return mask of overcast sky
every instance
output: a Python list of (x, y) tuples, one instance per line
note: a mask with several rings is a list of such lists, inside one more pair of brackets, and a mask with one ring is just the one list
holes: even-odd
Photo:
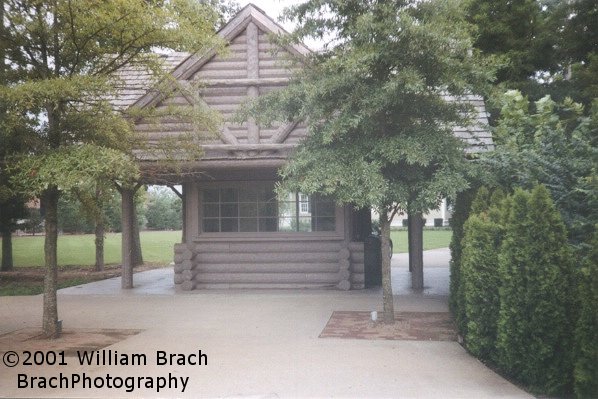
[[(290, 32), (294, 29), (294, 24), (288, 21), (282, 22), (279, 21), (279, 17), (285, 8), (293, 5), (302, 3), (306, 0), (236, 0), (243, 7), (248, 4), (252, 3), (264, 11), (267, 15), (275, 20), (288, 31)], [(313, 50), (317, 50), (322, 47), (321, 43), (310, 39), (304, 42), (307, 47)]]
[[(243, 7), (249, 3), (252, 3), (263, 10), (268, 15), (273, 18), (280, 23), (278, 19), (284, 8), (292, 5), (302, 3), (302, 0), (241, 0), (237, 0), (239, 4)], [(288, 30), (292, 30), (292, 24), (287, 23), (281, 24)]]

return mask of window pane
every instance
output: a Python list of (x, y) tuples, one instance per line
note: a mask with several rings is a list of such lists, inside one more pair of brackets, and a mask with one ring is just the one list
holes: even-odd
[(278, 216), (282, 218), (285, 217), (295, 217), (296, 215), (296, 202), (285, 201), (283, 202), (279, 202), (278, 207)]
[(238, 193), (237, 189), (231, 188), (226, 188), (221, 190), (221, 202), (237, 202), (238, 200)]
[(335, 203), (326, 197), (293, 192), (283, 193), (278, 197), (274, 190), (276, 184), (261, 182), (248, 182), (238, 185), (215, 189), (202, 189), (202, 226), (204, 232), (274, 232), (278, 231), (289, 232), (335, 231)]
[(312, 218), (310, 217), (300, 217), (299, 220), (299, 227), (298, 231), (303, 232), (308, 232), (312, 231)]
[(241, 218), (240, 220), (239, 218), (240, 226), (240, 231), (243, 232), (257, 232), (258, 230), (258, 225), (257, 218)]
[(258, 189), (255, 187), (244, 187), (244, 188), (238, 190), (238, 200), (241, 202), (257, 202), (258, 196)]
[(258, 199), (260, 202), (264, 202), (271, 201), (276, 199), (276, 195), (274, 191), (274, 184), (268, 183), (264, 185), (261, 185), (257, 187)]
[(305, 216), (310, 213), (312, 212), (311, 207), (311, 205), (310, 196), (307, 195), (302, 193), (298, 193), (299, 205), (299, 212)]
[(321, 218), (317, 218), (316, 221), (316, 231), (334, 231), (335, 229), (335, 218), (333, 217), (325, 217)]
[(259, 220), (259, 231), (262, 232), (276, 232), (277, 230), (277, 224), (278, 220), (275, 218), (262, 218), (260, 219)]
[(262, 203), (259, 204), (259, 216), (262, 217), (276, 217), (277, 215), (277, 203), (273, 201), (272, 202), (268, 202)]
[(254, 217), (258, 215), (257, 210), (258, 208), (257, 203), (240, 203), (239, 206), (239, 216), (242, 217)]
[(219, 220), (217, 219), (204, 219), (203, 224), (203, 231), (206, 232), (219, 232)]
[(331, 216), (329, 217), (335, 216), (335, 204), (332, 202), (318, 202), (316, 205), (316, 209), (315, 216)]
[(221, 221), (221, 232), (236, 232), (239, 230), (238, 227), (238, 219), (234, 218), (222, 218)]
[(302, 214), (306, 214), (310, 213), (310, 203), (308, 202), (300, 202), (300, 211)]
[(236, 204), (222, 204), (220, 207), (221, 214), (219, 215), (222, 217), (237, 217), (238, 215), (238, 205)]
[(207, 189), (203, 190), (203, 202), (219, 202), (219, 190), (217, 189)]
[(204, 204), (203, 209), (203, 216), (206, 217), (218, 217), (219, 215), (219, 205), (217, 204)]
[(297, 231), (296, 230), (296, 218), (292, 218), (288, 217), (282, 218), (282, 217), (278, 219), (278, 231), (287, 232)]

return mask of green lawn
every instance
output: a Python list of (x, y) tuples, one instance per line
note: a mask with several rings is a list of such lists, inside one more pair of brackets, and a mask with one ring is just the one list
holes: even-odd
[[(425, 250), (448, 247), (452, 236), (452, 230), (424, 230), (423, 237), (423, 245)], [(407, 230), (398, 230), (394, 231), (391, 231), (391, 237), (393, 244), (394, 253), (404, 253), (408, 252)]]
[[(61, 235), (58, 240), (58, 253), (59, 265), (63, 266), (74, 265), (78, 266), (85, 265), (93, 265), (95, 259), (93, 235)], [(141, 243), (145, 262), (167, 264), (173, 261), (173, 245), (181, 240), (181, 231), (143, 231), (141, 235)], [(43, 266), (43, 254), (44, 236), (28, 237), (13, 237), (13, 250), (15, 266)], [(430, 249), (448, 247), (452, 234), (451, 230), (424, 230), (424, 250)], [(105, 260), (107, 264), (121, 262), (121, 234), (114, 233), (106, 235), (105, 250)], [(407, 252), (407, 232), (403, 230), (391, 232), (395, 253)]]
[[(74, 265), (78, 266), (85, 265), (93, 265), (95, 261), (94, 235), (61, 235), (58, 239), (58, 257), (59, 265), (63, 266)], [(181, 241), (181, 231), (143, 231), (140, 236), (144, 262), (168, 264), (173, 261), (173, 245)], [(13, 253), (15, 266), (43, 266), (43, 258), (44, 236), (27, 236), (25, 237), (13, 237)], [(105, 260), (106, 264), (121, 262), (121, 233), (111, 233), (106, 235), (105, 246)]]

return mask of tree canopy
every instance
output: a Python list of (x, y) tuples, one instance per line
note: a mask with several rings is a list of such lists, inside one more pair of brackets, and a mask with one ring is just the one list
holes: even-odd
[(538, 183), (546, 185), (567, 226), (571, 242), (578, 244), (585, 241), (592, 236), (598, 216), (598, 179), (596, 165), (598, 165), (597, 135), (598, 127), (598, 101), (589, 111), (589, 115), (585, 115), (584, 106), (569, 99), (559, 103), (546, 96), (535, 102), (531, 102), (518, 91), (509, 91), (502, 97), (501, 115), (495, 130), (496, 150), (483, 158), (492, 182), (511, 189), (518, 187), (531, 188)]
[(132, 133), (131, 120), (116, 112), (110, 101), (117, 93), (120, 77), (118, 73), (123, 67), (132, 67), (148, 72), (156, 84), (163, 76), (163, 63), (156, 51), (168, 49), (194, 51), (214, 43), (213, 34), (218, 15), (211, 5), (189, 0), (160, 1), (122, 0), (103, 2), (92, 0), (4, 0), (4, 26), (0, 33), (0, 39), (5, 46), (6, 63), (17, 78), (0, 90), (0, 99), (13, 114), (27, 114), (35, 118), (34, 133), (30, 137), (33, 146), (25, 157), (15, 158), (16, 182), (26, 191), (40, 196), (46, 210), (46, 232), (45, 259), (47, 272), (45, 282), (43, 328), (48, 338), (59, 335), (56, 299), (56, 272), (57, 203), (61, 191), (83, 186), (90, 187), (100, 179), (112, 179), (131, 185), (137, 174), (131, 152), (138, 143)]
[[(561, 101), (568, 97), (589, 107), (598, 92), (598, 72), (598, 3), (594, 0), (577, 0), (569, 1), (547, 0), (517, 0), (511, 1), (473, 0), (464, 0), (467, 19), (476, 26), (478, 32), (474, 45), (485, 54), (498, 56), (503, 60), (497, 74), (498, 92), (502, 93), (507, 89), (518, 89), (535, 101), (548, 94), (557, 101)], [(498, 114), (498, 109), (493, 109), (493, 113)]]
[[(491, 62), (472, 49), (471, 26), (465, 22), (458, 3), (450, 0), (430, 2), (408, 1), (311, 1), (288, 9), (286, 17), (297, 21), (298, 27), (290, 38), (282, 38), (281, 42), (317, 38), (328, 41), (323, 51), (301, 60), (301, 67), (288, 86), (258, 100), (256, 118), (266, 123), (272, 120), (301, 120), (307, 123), (310, 133), (281, 172), (285, 188), (308, 193), (321, 193), (334, 197), (338, 203), (377, 208), (380, 214), (382, 231), (387, 229), (394, 213), (401, 211), (424, 212), (437, 206), (442, 196), (451, 196), (466, 186), (464, 144), (452, 134), (454, 126), (466, 126), (470, 123), (471, 105), (458, 99), (473, 93), (481, 93), (492, 78)], [(383, 252), (388, 249), (387, 234), (383, 235)]]

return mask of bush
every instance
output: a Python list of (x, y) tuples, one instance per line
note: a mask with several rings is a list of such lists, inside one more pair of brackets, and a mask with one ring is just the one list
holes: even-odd
[(465, 314), (464, 307), (459, 305), (464, 301), (459, 297), (462, 292), (460, 289), (460, 279), (461, 259), (463, 232), (463, 226), (469, 215), (471, 204), (478, 189), (471, 188), (458, 194), (457, 197), (451, 220), (451, 225), (453, 232), (450, 244), (451, 259), (450, 264), (450, 288), (449, 305), (451, 310), (457, 321), (458, 330), (461, 335), (465, 335)]
[[(497, 326), (500, 303), (499, 296), (500, 277), (498, 271), (498, 260), (503, 232), (503, 228), (499, 220), (501, 209), (499, 208), (502, 196), (498, 191), (489, 202), (489, 191), (482, 187), (475, 198), (472, 210), (476, 209), (480, 214), (472, 214), (464, 225), (464, 236), (462, 244), (461, 273), (461, 285), (466, 324), (465, 344), (473, 354), (483, 359), (495, 361), (496, 357), (496, 344)], [(486, 200), (485, 207), (492, 206), (492, 208), (485, 210), (482, 205)]]
[(576, 360), (574, 374), (576, 396), (580, 398), (589, 398), (594, 397), (598, 392), (598, 233), (595, 233), (592, 243), (592, 251), (587, 259), (581, 272), (580, 297), (580, 313), (576, 329), (575, 336), (578, 350)]
[(513, 197), (505, 230), (505, 238), (500, 251), (499, 266), (501, 285), (499, 290), (500, 306), (497, 336), (498, 362), (505, 371), (534, 391), (550, 394), (562, 393), (569, 388), (572, 380), (572, 335), (568, 329), (574, 321), (571, 312), (575, 305), (575, 291), (570, 251), (567, 242), (567, 233), (561, 217), (544, 186), (537, 186), (530, 194), (518, 189)]

